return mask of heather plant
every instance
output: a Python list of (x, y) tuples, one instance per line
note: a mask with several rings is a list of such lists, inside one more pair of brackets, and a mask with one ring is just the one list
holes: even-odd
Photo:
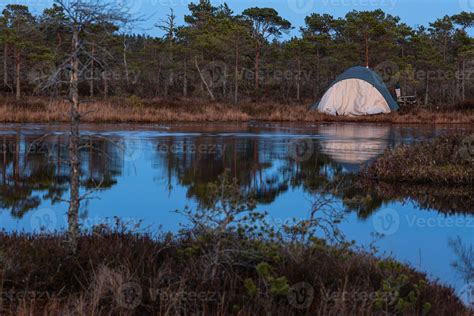
[[(412, 284), (408, 275), (404, 273), (403, 266), (399, 263), (392, 260), (386, 260), (378, 263), (377, 265), (384, 277), (382, 280), (381, 288), (376, 293), (375, 305), (377, 309), (385, 311), (387, 314), (390, 310), (394, 310), (398, 313), (405, 313), (415, 308), (417, 304), (421, 305), (422, 314), (425, 315), (430, 311), (432, 305), (428, 302), (420, 302), (420, 293), (424, 290), (427, 285), (426, 280), (420, 280), (416, 283)], [(385, 299), (389, 296), (390, 300)]]
[[(377, 259), (371, 255), (343, 245), (329, 245), (320, 239), (296, 252), (285, 244), (239, 237), (235, 234), (227, 234), (220, 248), (221, 258), (214, 277), (210, 277), (209, 256), (215, 248), (215, 239), (187, 235), (175, 236), (168, 234), (156, 236), (132, 232), (121, 225), (109, 228), (101, 227), (88, 233), (82, 232), (78, 240), (78, 252), (71, 257), (62, 244), (68, 239), (64, 234), (49, 234), (33, 235), (0, 233), (0, 281), (3, 298), (0, 308), (2, 314), (39, 314), (58, 315), (81, 314), (110, 315), (152, 315), (169, 313), (232, 315), (275, 314), (296, 315), (321, 313), (326, 314), (421, 314), (431, 306), (430, 314), (468, 315), (469, 311), (454, 294), (453, 290), (427, 280), (426, 276), (405, 265)], [(302, 284), (310, 295), (304, 305), (295, 304), (291, 297)]]
[(430, 141), (408, 145), (399, 146), (393, 149), (389, 149), (379, 158), (370, 165), (361, 173), (364, 177), (372, 179), (390, 182), (407, 182), (419, 184), (428, 183), (463, 185), (472, 185), (474, 182), (474, 172), (473, 163), (471, 155), (471, 144), (467, 144), (465, 140), (473, 137), (465, 133), (455, 133), (442, 136)]

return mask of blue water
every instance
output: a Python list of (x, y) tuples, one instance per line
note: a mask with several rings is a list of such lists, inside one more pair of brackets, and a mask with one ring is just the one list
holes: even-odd
[[(454, 130), (468, 129), (464, 126), (449, 126), (427, 127), (404, 125), (395, 126), (368, 124), (304, 124), (201, 124), (162, 125), (85, 125), (81, 127), (84, 141), (81, 157), (82, 163), (83, 184), (92, 179), (88, 188), (82, 187), (82, 194), (97, 186), (98, 190), (81, 204), (81, 222), (84, 229), (104, 223), (113, 224), (116, 216), (131, 226), (140, 223), (140, 230), (156, 232), (178, 231), (185, 219), (174, 211), (187, 207), (196, 208), (203, 203), (205, 187), (227, 169), (232, 176), (236, 177), (244, 190), (256, 192), (257, 209), (269, 211), (272, 224), (279, 225), (295, 217), (304, 219), (310, 209), (312, 201), (323, 183), (330, 182), (338, 175), (344, 175), (354, 172), (381, 154), (387, 148), (423, 140)], [(474, 209), (457, 209), (455, 204), (449, 213), (437, 208), (420, 209), (418, 201), (402, 197), (377, 203), (365, 216), (359, 212), (349, 209), (340, 196), (336, 196), (333, 207), (341, 211), (346, 210), (343, 222), (339, 226), (347, 240), (355, 240), (357, 246), (368, 248), (372, 244), (379, 249), (378, 255), (393, 257), (427, 273), (429, 277), (454, 288), (460, 294), (472, 280), (461, 274), (452, 264), (461, 260), (452, 243), (458, 239), (461, 247), (472, 248), (474, 241)], [(66, 125), (0, 124), (0, 145), (3, 149), (0, 153), (0, 227), (6, 231), (43, 232), (62, 230), (66, 228), (67, 203), (60, 199), (68, 199), (67, 130)], [(295, 143), (310, 144), (309, 153), (293, 153)], [(474, 256), (470, 250), (471, 265)]]

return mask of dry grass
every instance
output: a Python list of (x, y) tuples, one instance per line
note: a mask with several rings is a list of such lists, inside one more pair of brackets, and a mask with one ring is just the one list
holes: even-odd
[[(307, 246), (276, 244), (244, 239), (231, 235), (221, 237), (225, 258), (214, 263), (215, 238), (204, 235), (178, 238), (169, 236), (156, 239), (146, 235), (120, 231), (97, 230), (81, 237), (77, 255), (71, 257), (64, 249), (65, 235), (33, 235), (0, 233), (0, 250), (1, 256), (0, 283), (2, 294), (1, 315), (181, 315), (186, 314), (241, 315), (419, 315), (429, 310), (431, 315), (468, 315), (469, 312), (455, 295), (453, 290), (427, 280), (426, 276), (392, 260), (379, 260), (369, 253), (353, 252), (349, 248), (328, 246), (319, 241)], [(287, 296), (289, 286), (303, 282), (314, 289), (314, 298), (300, 297), (303, 306), (292, 303)], [(218, 273), (218, 277), (211, 277), (211, 270)]]
[[(229, 104), (186, 99), (175, 99), (171, 100), (157, 99), (144, 100), (133, 97), (119, 99), (115, 98), (108, 101), (92, 101), (84, 103), (81, 107), (81, 111), (89, 113), (82, 118), (83, 122), (106, 122), (110, 123), (127, 122), (153, 123), (166, 122), (244, 122), (252, 120), (269, 121), (302, 122), (367, 122), (390, 123), (417, 123), (442, 124), (459, 123), (470, 124), (474, 123), (474, 109), (469, 106), (462, 110), (455, 109), (448, 111), (425, 109), (420, 109), (405, 111), (384, 115), (357, 117), (328, 116), (309, 109), (308, 105), (264, 103), (245, 103), (237, 106)], [(21, 102), (16, 102), (10, 99), (0, 100), (0, 122), (68, 122), (68, 105), (66, 101), (28, 98)]]
[(411, 145), (403, 145), (396, 148), (387, 150), (383, 155), (375, 160), (367, 169), (362, 171), (361, 175), (366, 178), (380, 180), (388, 182), (404, 182), (416, 184), (422, 184), (429, 183), (439, 185), (439, 184), (452, 185), (474, 185), (474, 179), (473, 156), (471, 141), (472, 135), (465, 133), (453, 133), (455, 134), (444, 135), (433, 140)]

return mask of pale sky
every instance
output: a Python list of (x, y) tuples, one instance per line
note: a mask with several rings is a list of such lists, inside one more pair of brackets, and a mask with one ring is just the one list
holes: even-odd
[[(322, 14), (327, 13), (337, 17), (342, 17), (348, 12), (354, 10), (373, 10), (379, 8), (390, 14), (399, 16), (401, 20), (411, 26), (426, 25), (438, 18), (448, 15), (456, 14), (462, 11), (474, 12), (474, 0), (252, 0), (215, 0), (211, 2), (216, 5), (226, 2), (235, 13), (240, 13), (245, 9), (251, 7), (271, 7), (275, 9), (295, 27), (290, 35), (297, 35), (299, 29), (304, 23), (304, 17), (314, 12)], [(165, 18), (171, 8), (173, 8), (179, 23), (183, 24), (183, 16), (189, 12), (187, 7), (189, 3), (199, 1), (187, 0), (113, 0), (119, 4), (128, 7), (131, 13), (146, 18), (145, 22), (136, 27), (135, 32), (140, 33), (146, 33), (152, 35), (160, 35), (161, 31), (153, 27), (156, 22)], [(19, 3), (28, 5), (33, 13), (41, 13), (45, 7), (51, 6), (54, 0), (0, 0), (0, 5), (3, 9), (6, 4)]]

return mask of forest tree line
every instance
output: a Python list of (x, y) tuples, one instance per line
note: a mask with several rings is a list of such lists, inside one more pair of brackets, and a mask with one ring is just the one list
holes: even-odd
[[(462, 12), (453, 16), (444, 16), (425, 26), (410, 27), (398, 18), (380, 10), (348, 12), (343, 18), (336, 18), (328, 14), (313, 13), (306, 17), (298, 35), (290, 38), (291, 23), (272, 8), (250, 8), (237, 15), (225, 4), (215, 6), (208, 0), (189, 4), (189, 14), (184, 17), (185, 25), (178, 25), (176, 15), (170, 10), (165, 19), (157, 21), (154, 26), (162, 31), (163, 37), (133, 34), (128, 30), (107, 22), (91, 24), (82, 44), (84, 48), (81, 54), (80, 95), (100, 99), (111, 97), (170, 98), (203, 98), (232, 103), (254, 100), (268, 100), (282, 102), (303, 102), (319, 99), (338, 74), (355, 65), (369, 66), (380, 74), (392, 92), (395, 85), (400, 85), (404, 94), (415, 95), (421, 104), (431, 105), (452, 104), (474, 98), (474, 38), (468, 33), (474, 26), (474, 13)], [(2, 51), (1, 76), (2, 95), (15, 95), (17, 101), (29, 96), (62, 96), (68, 88), (65, 62), (70, 51), (72, 34), (66, 26), (71, 22), (61, 7), (55, 4), (38, 15), (32, 14), (27, 6), (10, 4), (5, 6), (0, 17), (0, 42)]]

